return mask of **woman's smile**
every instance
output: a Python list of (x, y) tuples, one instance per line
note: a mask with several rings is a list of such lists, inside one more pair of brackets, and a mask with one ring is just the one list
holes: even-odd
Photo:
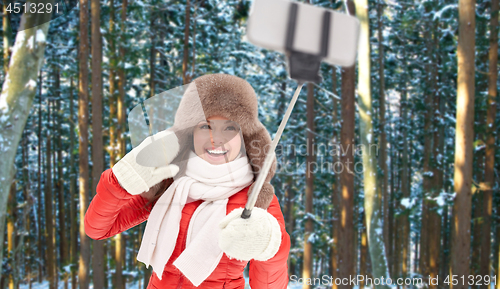
[(241, 140), (240, 129), (238, 124), (226, 118), (219, 116), (214, 116), (207, 119), (207, 121), (200, 122), (195, 128), (193, 134), (193, 138), (195, 153), (206, 161), (215, 165), (227, 163), (232, 161), (237, 157), (242, 145)]

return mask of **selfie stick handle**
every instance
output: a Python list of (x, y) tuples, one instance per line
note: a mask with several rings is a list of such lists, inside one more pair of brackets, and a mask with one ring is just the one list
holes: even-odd
[(297, 100), (303, 86), (303, 82), (299, 82), (297, 88), (282, 120), (279, 127), (273, 140), (270, 148), (264, 162), (262, 170), (260, 171), (246, 204), (241, 216), (244, 220), (245, 219), (249, 218), (252, 210), (257, 200), (258, 195), (263, 185), (273, 161), (275, 157), (275, 149), (281, 137), (283, 131), (288, 121), (290, 115)]

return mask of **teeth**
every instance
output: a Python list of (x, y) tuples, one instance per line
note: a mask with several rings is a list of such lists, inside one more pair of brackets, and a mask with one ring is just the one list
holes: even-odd
[(211, 154), (217, 154), (221, 155), (227, 153), (227, 149), (226, 151), (216, 150), (211, 150), (207, 149), (207, 151)]

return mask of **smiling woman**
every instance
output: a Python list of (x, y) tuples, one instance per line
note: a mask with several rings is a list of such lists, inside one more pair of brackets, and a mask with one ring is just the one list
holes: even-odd
[[(159, 158), (165, 153), (165, 165), (144, 167), (137, 162), (139, 153), (148, 146), (139, 145), (126, 155), (111, 169), (103, 173), (97, 187), (97, 192), (85, 216), (85, 232), (93, 239), (108, 238), (147, 220), (147, 224), (136, 260), (154, 268), (147, 288), (167, 288), (245, 289), (244, 269), (249, 263), (249, 284), (254, 289), (274, 288), (285, 289), (288, 283), (287, 262), (290, 244), (279, 202), (269, 181), (274, 176), (275, 164), (270, 171), (265, 184), (261, 190), (251, 218), (244, 219), (240, 217), (254, 182), (255, 175), (259, 175), (266, 152), (265, 147), (272, 143), (269, 134), (257, 117), (257, 100), (254, 90), (245, 80), (231, 75), (218, 74), (199, 77), (185, 91), (175, 115), (173, 129), (160, 132), (144, 140), (166, 140), (167, 145), (159, 149), (151, 149), (152, 154), (149, 159)], [(196, 114), (198, 103), (203, 114)]]
[(193, 138), (195, 153), (200, 157), (211, 164), (221, 164), (230, 162), (240, 156), (243, 149), (242, 144), (242, 138), (238, 124), (224, 117), (218, 116), (214, 116), (209, 118), (208, 118), (206, 122), (200, 122), (195, 128), (193, 134)]

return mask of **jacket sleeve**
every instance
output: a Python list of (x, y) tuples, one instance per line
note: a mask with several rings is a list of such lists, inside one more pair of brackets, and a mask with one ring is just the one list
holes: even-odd
[(147, 220), (153, 204), (147, 205), (148, 200), (140, 195), (132, 195), (120, 186), (111, 168), (102, 173), (96, 189), (97, 193), (92, 200), (86, 212), (84, 220), (85, 233), (92, 239), (99, 240), (108, 238), (118, 234)]
[(249, 281), (251, 289), (265, 289), (269, 288), (278, 289), (283, 289), (287, 288), (288, 280), (289, 282), (287, 261), (290, 249), (290, 238), (285, 229), (285, 224), (283, 214), (282, 214), (278, 200), (275, 195), (267, 211), (277, 219), (280, 226), (282, 238), (280, 248), (274, 257), (266, 261), (262, 261), (250, 260), (249, 265)]

